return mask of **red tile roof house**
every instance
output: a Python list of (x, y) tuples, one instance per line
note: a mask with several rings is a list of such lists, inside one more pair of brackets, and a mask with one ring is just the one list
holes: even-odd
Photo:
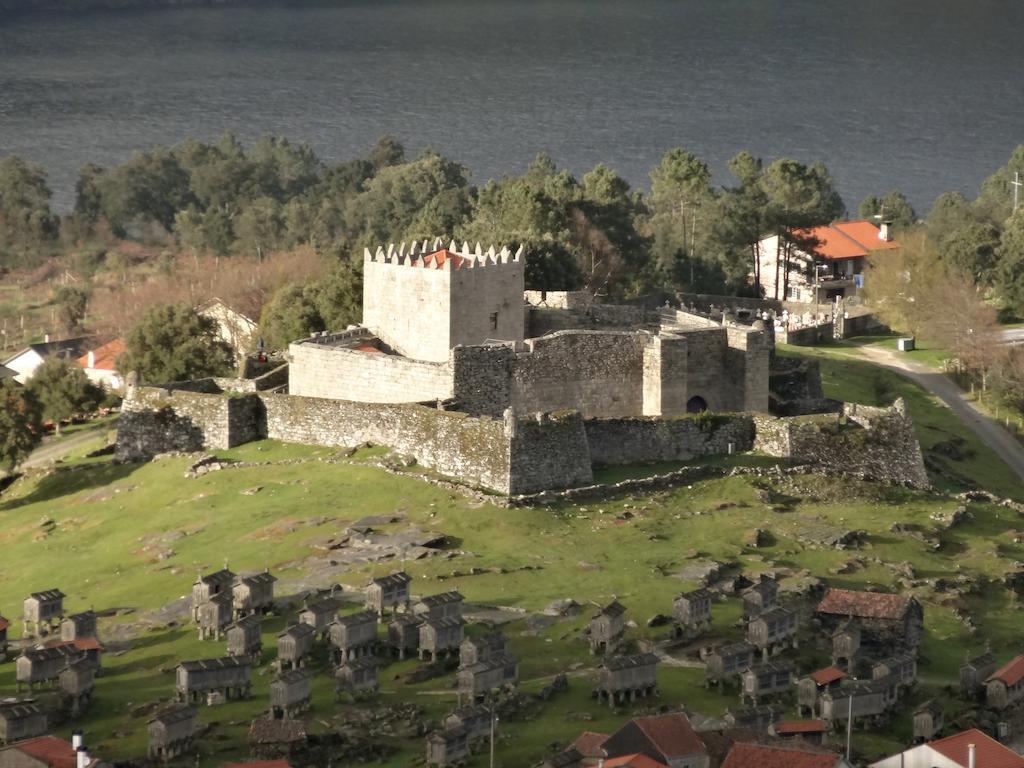
[(1002, 709), (1024, 698), (1024, 656), (1018, 656), (1008, 662), (992, 674), (985, 682), (986, 703), (991, 707), (997, 709)]
[(737, 743), (732, 748), (720, 768), (851, 768), (850, 764), (842, 757), (834, 753), (817, 750), (812, 751), (793, 745), (780, 746), (742, 743)]
[(769, 726), (769, 733), (785, 740), (799, 739), (808, 743), (819, 745), (823, 743), (828, 731), (828, 727), (823, 720), (784, 720)]
[(923, 608), (915, 598), (892, 594), (831, 588), (816, 607), (816, 616), (826, 630), (832, 632), (848, 620), (856, 623), (861, 631), (861, 645), (877, 656), (890, 655), (898, 651), (918, 647), (923, 629)]
[[(0, 768), (79, 768), (79, 753), (71, 743), (56, 737), (48, 735), (19, 742), (11, 746), (0, 748)], [(109, 768), (109, 764), (88, 755), (88, 751), (83, 747), (82, 764), (88, 768)]]
[(687, 716), (683, 712), (658, 716), (635, 718), (605, 740), (602, 747), (608, 759), (620, 758), (642, 754), (671, 768), (709, 768), (710, 760), (706, 746), (693, 728)]
[(949, 737), (919, 745), (870, 764), (870, 768), (1024, 768), (1024, 758), (977, 729), (972, 729)]
[(668, 766), (643, 754), (635, 754), (607, 760), (603, 763), (604, 768), (669, 768)]
[(754, 276), (767, 298), (806, 303), (828, 303), (834, 298), (855, 295), (862, 282), (862, 277), (869, 260), (875, 254), (897, 250), (900, 245), (892, 239), (889, 225), (884, 224), (880, 227), (866, 220), (842, 222), (803, 230), (791, 230), (784, 234), (764, 237), (758, 242), (759, 274)]
[(76, 360), (76, 365), (84, 370), (88, 379), (108, 390), (119, 390), (122, 386), (123, 380), (117, 369), (117, 359), (125, 350), (125, 342), (121, 339), (115, 339), (87, 352)]

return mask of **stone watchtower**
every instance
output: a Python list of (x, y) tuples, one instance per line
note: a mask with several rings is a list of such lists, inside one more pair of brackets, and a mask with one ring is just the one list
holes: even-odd
[(479, 242), (473, 252), (465, 242), (460, 249), (453, 240), (447, 248), (440, 239), (379, 249), (374, 253), (367, 249), (364, 255), (363, 324), (395, 352), (412, 359), (433, 362), (448, 362), (450, 350), (458, 345), (478, 345), (488, 341), (523, 341), (525, 324), (523, 248), (513, 254), (505, 247), (498, 252), (492, 247), (484, 253)]

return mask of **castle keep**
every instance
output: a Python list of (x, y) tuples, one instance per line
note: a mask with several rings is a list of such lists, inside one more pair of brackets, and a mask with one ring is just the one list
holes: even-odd
[(362, 324), (337, 333), (325, 333), (290, 343), (287, 364), (254, 379), (209, 379), (150, 387), (129, 385), (119, 425), (117, 453), (122, 460), (141, 460), (162, 452), (225, 448), (261, 438), (325, 446), (382, 445), (468, 484), (511, 495), (592, 484), (593, 466), (670, 461), (755, 449), (826, 466), (830, 457), (842, 470), (915, 485), (928, 485), (918, 449), (904, 462), (887, 460), (886, 445), (916, 445), (909, 419), (901, 408), (884, 417), (844, 419), (845, 429), (862, 429), (873, 438), (833, 437), (818, 425), (790, 426), (768, 415), (770, 362), (775, 336), (757, 320), (751, 327), (665, 308), (597, 304), (585, 294), (524, 291), (524, 254), (520, 251), (460, 247), (435, 241), (365, 252), (364, 261), (364, 314)]

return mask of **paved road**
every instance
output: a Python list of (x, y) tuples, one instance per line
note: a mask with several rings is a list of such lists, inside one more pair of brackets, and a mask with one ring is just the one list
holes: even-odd
[[(46, 438), (42, 444), (34, 450), (26, 460), (20, 465), (21, 470), (42, 467), (62, 458), (90, 442), (94, 442), (104, 433), (93, 429), (87, 429), (68, 436), (57, 439), (53, 436)], [(108, 427), (112, 428), (117, 425), (112, 422)]]
[(1013, 328), (1005, 329), (999, 333), (1004, 343), (1013, 344), (1024, 344), (1024, 327), (1020, 328)]
[[(988, 446), (1024, 481), (1024, 447), (1001, 426), (965, 398), (962, 390), (945, 375), (927, 366), (909, 360), (896, 351), (869, 345), (858, 348), (859, 354), (874, 363), (901, 374), (917, 383), (939, 398)], [(1024, 329), (1019, 329), (1022, 336), (1024, 342)]]

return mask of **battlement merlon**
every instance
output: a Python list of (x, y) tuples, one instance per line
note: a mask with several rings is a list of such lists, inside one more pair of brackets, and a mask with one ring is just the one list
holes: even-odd
[(427, 240), (398, 244), (390, 243), (387, 247), (379, 246), (374, 252), (368, 248), (364, 249), (364, 263), (370, 262), (448, 271), (464, 269), (484, 268), (512, 264), (522, 264), (525, 258), (524, 247), (520, 246), (514, 253), (507, 245), (497, 249), (493, 244), (485, 251), (478, 241), (473, 250), (467, 242), (463, 242), (460, 248), (453, 239), (446, 247), (439, 237), (433, 241)]

